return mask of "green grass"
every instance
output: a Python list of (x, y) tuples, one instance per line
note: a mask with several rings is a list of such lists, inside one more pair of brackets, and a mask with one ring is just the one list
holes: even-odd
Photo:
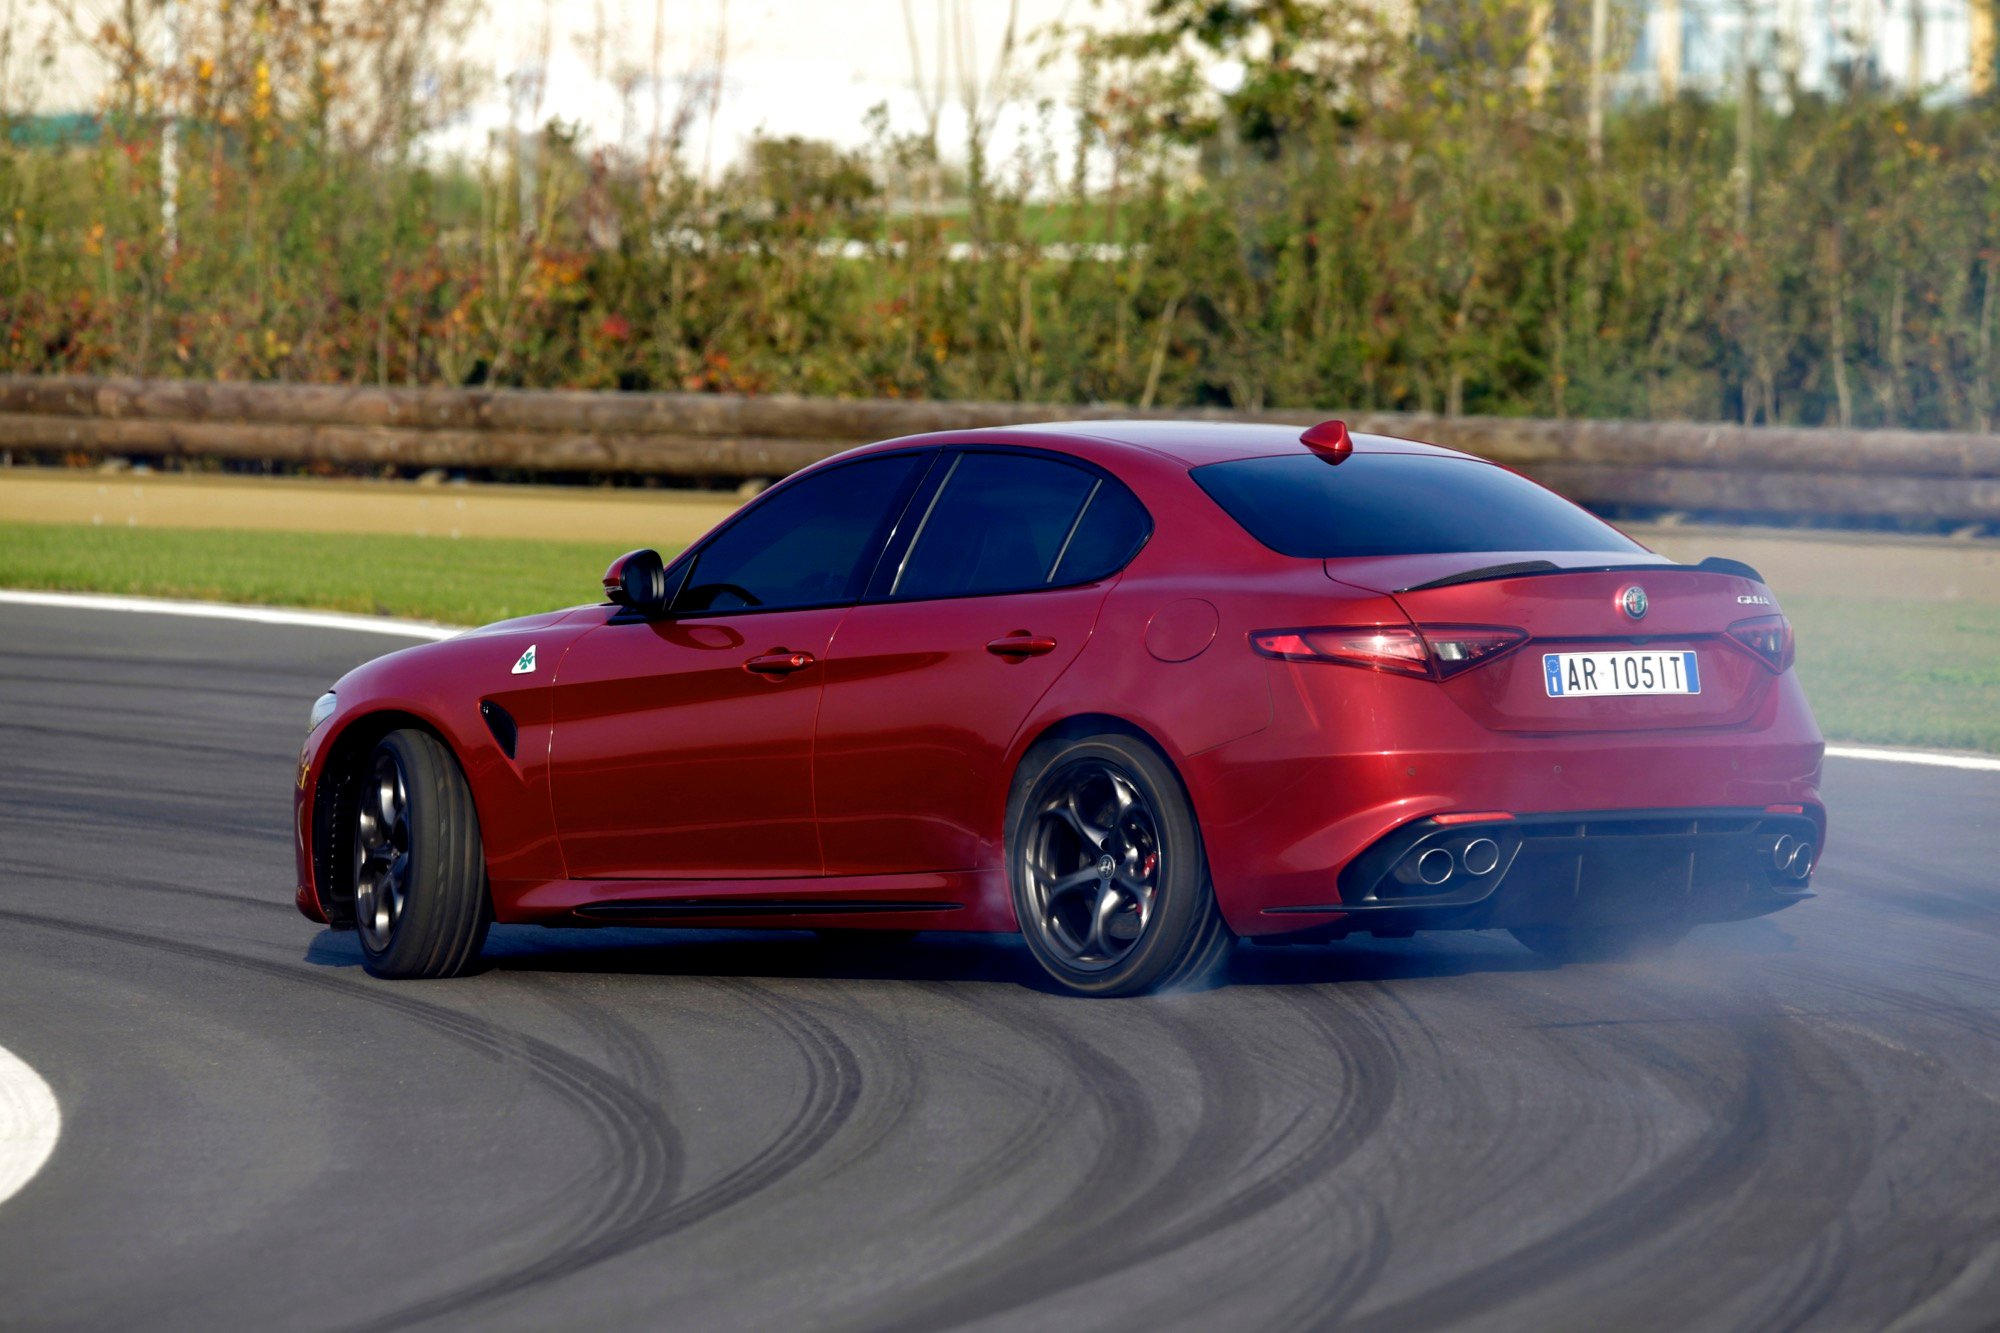
[[(596, 600), (600, 570), (620, 551), (617, 544), (424, 537), (116, 528), (0, 523), (0, 586), (104, 592), (323, 608), (471, 624)], [(1959, 603), (1912, 603), (1795, 596), (1784, 599), (1799, 637), (1799, 671), (1824, 732), (1839, 740), (2000, 752), (2000, 607)]]
[(1873, 743), (1926, 746), (2000, 753), (2000, 607), (1967, 603), (1921, 603), (1788, 595), (1782, 603), (1798, 635), (1798, 670), (1824, 733), (1831, 738)]
[(363, 535), (0, 523), (0, 586), (191, 598), (393, 615), (469, 625), (602, 599), (600, 575), (624, 544), (390, 535)]

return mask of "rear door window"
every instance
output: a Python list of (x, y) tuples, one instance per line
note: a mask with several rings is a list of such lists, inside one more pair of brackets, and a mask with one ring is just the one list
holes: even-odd
[(1239, 524), (1265, 546), (1284, 555), (1319, 559), (1413, 554), (1541, 551), (1642, 552), (1643, 548), (1585, 510), (1509, 470), (1477, 460), (1406, 454), (1353, 453), (1336, 466), (1315, 455), (1290, 455), (1217, 463), (1193, 469), (1194, 480)]
[(1060, 586), (1096, 581), (1118, 571), (1131, 559), (1150, 534), (1150, 517), (1134, 496), (1121, 485), (1107, 479), (1101, 481), (1089, 500), (1057, 563), (1051, 582)]
[[(963, 596), (1034, 589), (1055, 583), (1087, 582), (1113, 571), (1137, 546), (1130, 538), (1133, 520), (1117, 500), (1105, 502), (1100, 525), (1093, 516), (1100, 495), (1115, 492), (1144, 520), (1144, 512), (1121, 487), (1086, 469), (1051, 458), (974, 451), (958, 454), (931, 504), (890, 587), (889, 596), (898, 600)], [(1119, 559), (1108, 568), (1101, 568), (1114, 553)]]

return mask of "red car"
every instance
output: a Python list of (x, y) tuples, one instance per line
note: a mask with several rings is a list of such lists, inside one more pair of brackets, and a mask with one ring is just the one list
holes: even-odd
[(1820, 736), (1792, 668), (1793, 632), (1755, 570), (1724, 559), (1675, 564), (1514, 471), (1434, 446), (1317, 427), (1101, 422), (928, 435), (854, 449), (777, 484), (669, 564), (649, 550), (621, 557), (603, 578), (609, 602), (505, 622), (364, 664), (316, 704), (297, 779), (298, 906), (312, 920), (358, 929), (368, 968), (381, 977), (441, 977), (473, 966), (490, 923), (1020, 932), (1050, 976), (1079, 994), (1139, 993), (1204, 973), (1238, 936), (1291, 941), (1497, 927), (1558, 958), (1611, 955), (1800, 901), (1824, 842)]

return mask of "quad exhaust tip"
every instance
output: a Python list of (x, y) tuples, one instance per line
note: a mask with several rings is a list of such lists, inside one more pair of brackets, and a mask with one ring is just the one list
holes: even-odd
[(1477, 833), (1456, 833), (1441, 839), (1422, 842), (1403, 851), (1393, 867), (1392, 879), (1406, 890), (1440, 891), (1466, 880), (1480, 881), (1488, 887), (1507, 863), (1509, 846), (1504, 834), (1498, 837)]
[(1454, 862), (1450, 852), (1440, 847), (1433, 847), (1423, 852), (1416, 861), (1418, 877), (1425, 885), (1434, 887), (1443, 885), (1453, 876)]
[(1478, 876), (1490, 873), (1498, 866), (1501, 855), (1499, 846), (1494, 839), (1481, 837), (1474, 840), (1466, 845), (1460, 855), (1460, 862), (1468, 875)]
[(1776, 872), (1796, 882), (1803, 883), (1809, 878), (1814, 868), (1816, 846), (1810, 841), (1783, 834), (1774, 839), (1771, 849), (1772, 866)]

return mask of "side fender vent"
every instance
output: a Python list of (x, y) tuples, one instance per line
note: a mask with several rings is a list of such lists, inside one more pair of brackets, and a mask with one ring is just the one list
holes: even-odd
[(518, 739), (518, 728), (515, 719), (500, 705), (490, 700), (485, 700), (480, 703), (480, 713), (495, 741), (510, 760), (515, 758)]

